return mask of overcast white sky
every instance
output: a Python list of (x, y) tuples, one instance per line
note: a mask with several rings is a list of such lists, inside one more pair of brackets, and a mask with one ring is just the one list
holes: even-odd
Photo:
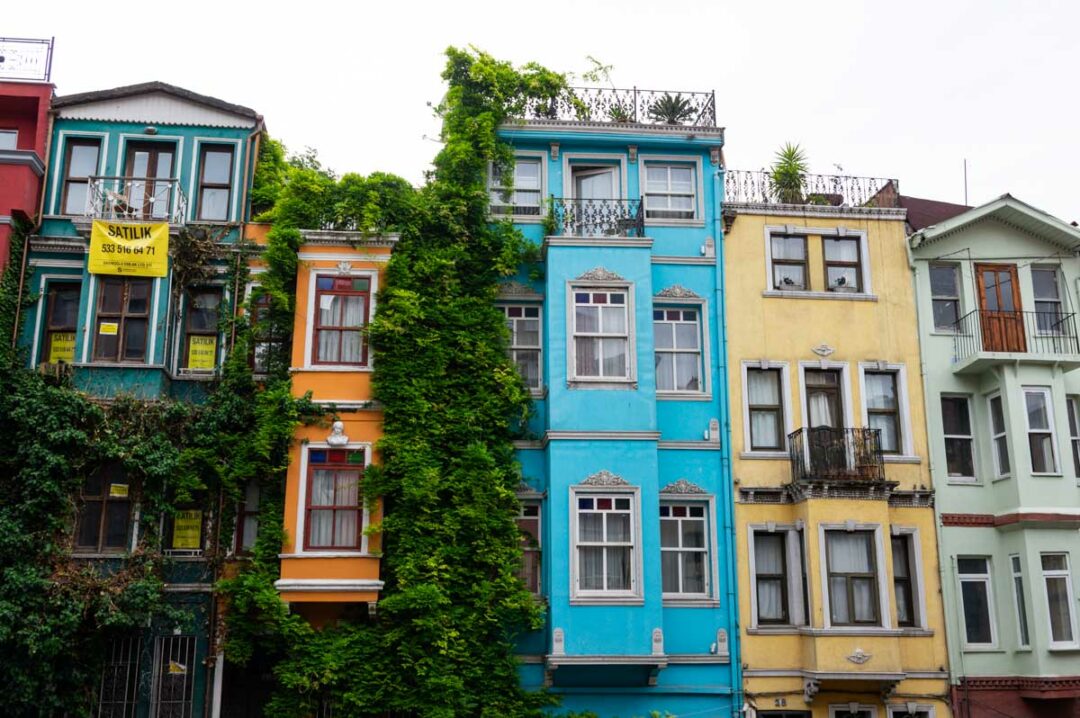
[(56, 1), (5, 4), (0, 35), (57, 38), (52, 76), (60, 95), (158, 79), (253, 108), (265, 116), (270, 132), (295, 150), (311, 145), (336, 172), (384, 170), (419, 183), (437, 147), (438, 124), (427, 105), (441, 98), (442, 51), (449, 45), (474, 45), (517, 64), (533, 60), (559, 71), (585, 71), (589, 54), (613, 65), (616, 85), (660, 89), (717, 91), (718, 121), (727, 128), (725, 154), (730, 168), (755, 170), (770, 163), (774, 150), (789, 139), (806, 147), (814, 172), (831, 173), (839, 163), (845, 173), (899, 178), (904, 194), (958, 202), (963, 200), (963, 158), (969, 159), (969, 200), (979, 204), (1007, 191), (1066, 220), (1079, 219), (1080, 115), (1076, 81), (1080, 63), (1080, 1), (997, 1), (809, 2), (620, 0), (523, 2), (332, 2), (262, 3), (192, 0), (183, 4), (114, 0), (104, 3)]

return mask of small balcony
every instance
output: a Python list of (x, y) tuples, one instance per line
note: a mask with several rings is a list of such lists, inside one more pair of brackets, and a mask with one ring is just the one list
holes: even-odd
[(725, 175), (724, 204), (747, 205), (783, 205), (831, 207), (838, 208), (875, 210), (899, 208), (899, 196), (898, 181), (894, 179), (838, 175), (803, 174), (798, 188), (782, 186), (775, 182), (770, 171), (726, 170)]
[(85, 216), (91, 219), (119, 221), (166, 222), (175, 225), (185, 224), (187, 212), (187, 198), (180, 186), (178, 179), (160, 179), (126, 176), (96, 176), (90, 178)]
[(792, 478), (793, 484), (841, 482), (862, 483), (882, 483), (886, 481), (879, 429), (817, 427), (800, 429), (788, 435)]
[(529, 100), (524, 104), (520, 119), (530, 121), (606, 123), (616, 125), (649, 125), (668, 128), (681, 127), (717, 130), (715, 92), (655, 91), (636, 88), (571, 87), (558, 97), (550, 100)]
[(1080, 368), (1080, 341), (1077, 334), (1075, 314), (1056, 311), (1043, 312), (1023, 311), (994, 311), (979, 309), (970, 312), (959, 319), (954, 326), (954, 373), (975, 373), (1005, 362), (1024, 362), (1036, 364), (1059, 364), (1065, 369)]
[(550, 198), (555, 223), (553, 235), (575, 237), (629, 237), (640, 238), (644, 236), (644, 221), (643, 204), (640, 199), (562, 199)]

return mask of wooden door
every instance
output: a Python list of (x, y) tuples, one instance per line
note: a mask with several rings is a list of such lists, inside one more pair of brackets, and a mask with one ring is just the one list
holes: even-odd
[(984, 351), (999, 352), (1026, 352), (1026, 341), (1016, 265), (1010, 264), (975, 264), (977, 287), (979, 296), (981, 335)]
[(164, 219), (168, 217), (171, 201), (171, 180), (173, 168), (173, 145), (162, 143), (131, 143), (127, 152), (126, 184), (128, 201), (134, 218), (147, 220), (154, 219)]

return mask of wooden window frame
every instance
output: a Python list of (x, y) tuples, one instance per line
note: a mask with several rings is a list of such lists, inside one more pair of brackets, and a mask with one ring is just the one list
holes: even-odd
[(75, 184), (87, 184), (87, 196), (89, 197), (91, 178), (95, 175), (78, 176), (74, 177), (70, 175), (71, 163), (74, 146), (91, 146), (97, 149), (97, 161), (95, 165), (95, 172), (100, 166), (102, 147), (102, 142), (100, 138), (78, 137), (66, 139), (64, 150), (64, 160), (62, 180), (62, 187), (60, 200), (59, 213), (64, 216), (75, 216), (83, 212), (71, 214), (66, 211), (70, 185)]
[[(755, 560), (753, 581), (755, 586), (756, 616), (757, 625), (790, 625), (791, 617), (790, 600), (788, 586), (789, 577), (788, 573), (789, 569), (787, 557), (788, 548), (786, 531), (771, 532), (763, 530), (755, 530), (753, 533), (755, 558), (758, 554), (757, 543), (758, 536), (776, 536), (780, 538), (781, 548), (782, 569), (780, 574), (763, 573)], [(762, 618), (760, 607), (761, 593), (759, 583), (762, 578), (772, 581), (779, 580), (781, 585), (782, 615), (781, 619)]]
[[(154, 283), (151, 278), (122, 277), (99, 278), (100, 286), (97, 293), (96, 309), (93, 326), (94, 340), (93, 358), (95, 362), (138, 364), (146, 364), (152, 348), (148, 346), (150, 333)], [(146, 323), (146, 336), (141, 359), (125, 359), (127, 344), (127, 323), (129, 319), (144, 319)], [(103, 357), (99, 355), (99, 329), (103, 319), (115, 319), (118, 326), (117, 333), (119, 338), (117, 344), (117, 352), (115, 357)], [(102, 309), (105, 295), (104, 288), (108, 282), (118, 282), (122, 283), (120, 312), (107, 312)], [(147, 288), (147, 308), (145, 313), (134, 313), (127, 310), (132, 288), (135, 283), (145, 284)]]
[[(829, 622), (831, 626), (882, 626), (881, 604), (877, 559), (877, 541), (876, 532), (872, 530), (856, 530), (851, 532), (841, 529), (826, 529), (825, 534), (826, 544), (825, 548), (826, 578), (827, 584), (825, 589), (830, 592), (830, 601)], [(831, 535), (852, 533), (864, 537), (868, 542), (871, 567), (869, 572), (834, 572), (828, 559), (828, 542)], [(872, 619), (859, 621), (856, 617), (853, 583), (857, 579), (869, 580), (872, 587), (872, 596), (871, 605), (874, 615)], [(834, 578), (844, 579), (848, 607), (850, 612), (849, 621), (837, 621), (835, 615), (835, 603), (832, 599), (832, 582)]]
[(896, 445), (894, 449), (885, 449), (884, 446), (880, 446), (882, 453), (886, 455), (903, 455), (905, 444), (904, 428), (901, 413), (901, 403), (905, 400), (900, 391), (901, 387), (897, 371), (891, 370), (884, 371), (869, 369), (864, 369), (863, 374), (863, 382), (865, 386), (868, 377), (881, 375), (891, 377), (897, 407), (893, 409), (880, 409), (870, 408), (868, 400), (869, 396), (863, 397), (866, 403), (867, 421), (867, 428), (871, 427), (870, 418), (874, 416), (887, 416), (891, 418), (895, 428)]
[[(826, 291), (838, 292), (863, 293), (863, 256), (862, 243), (859, 237), (845, 236), (822, 237), (822, 255), (825, 287)], [(857, 258), (854, 262), (828, 259), (829, 242), (851, 242), (855, 245)], [(855, 269), (856, 285), (849, 289), (849, 285), (831, 285), (829, 273), (831, 268), (850, 269)]]
[[(209, 371), (203, 369), (193, 370), (190, 366), (190, 341), (193, 336), (206, 336), (220, 339), (219, 325), (221, 318), (220, 314), (224, 298), (224, 292), (223, 287), (206, 286), (189, 289), (186, 294), (186, 304), (184, 316), (183, 351), (183, 368), (188, 371)], [(216, 310), (217, 320), (211, 329), (196, 329), (192, 325), (195, 296), (213, 294), (217, 295), (219, 301)], [(215, 341), (215, 371), (218, 363), (217, 359), (220, 353), (221, 346)]]
[[(88, 496), (85, 492), (85, 482), (80, 491), (80, 500), (75, 525), (75, 533), (73, 543), (74, 553), (125, 553), (128, 549), (132, 524), (132, 496), (131, 483), (121, 467), (114, 465), (108, 465), (95, 470), (100, 476), (101, 493)], [(125, 527), (125, 539), (121, 546), (104, 546), (109, 505), (124, 503), (127, 507)], [(79, 529), (82, 523), (82, 516), (88, 503), (100, 504), (96, 533), (95, 545), (79, 544)], [(128, 488), (128, 495), (123, 497), (109, 495), (113, 483), (124, 483)], [(114, 477), (121, 481), (113, 481)]]
[[(786, 449), (786, 444), (784, 406), (784, 386), (782, 369), (778, 367), (763, 368), (746, 366), (747, 385), (744, 390), (747, 398), (747, 419), (749, 423), (748, 431), (750, 439), (750, 451), (782, 451)], [(750, 393), (749, 388), (751, 372), (770, 373), (775, 376), (779, 403), (775, 405), (767, 404), (752, 404), (749, 399)], [(776, 432), (778, 439), (778, 446), (758, 446), (755, 440), (753, 428), (753, 419), (755, 412), (775, 412)]]
[[(312, 364), (319, 366), (351, 366), (368, 367), (369, 345), (363, 329), (369, 325), (371, 309), (371, 289), (373, 278), (368, 276), (317, 274), (313, 278), (316, 284), (312, 322)], [(321, 320), (321, 300), (322, 296), (362, 296), (364, 300), (364, 314), (360, 327), (346, 327), (338, 325), (322, 325)], [(346, 332), (360, 332), (361, 352), (360, 360), (354, 363), (340, 360), (343, 337)], [(338, 360), (319, 360), (320, 331), (339, 331), (338, 344)], [(323, 279), (330, 279), (334, 281), (345, 278), (351, 282), (357, 279), (366, 279), (368, 283), (368, 290), (324, 289), (318, 289), (318, 280)]]
[[(236, 157), (235, 147), (231, 145), (207, 143), (200, 146), (198, 198), (198, 217), (200, 221), (217, 222), (229, 222), (229, 205), (232, 199), (232, 184), (229, 180), (224, 183), (206, 182), (206, 157), (209, 152), (227, 152), (229, 156), (229, 164), (227, 176), (230, 181), (234, 172)], [(208, 189), (223, 189), (227, 191), (225, 217), (218, 219), (209, 219), (203, 216), (204, 202), (204, 192)]]
[[(362, 488), (366, 464), (348, 463), (347, 454), (354, 451), (365, 453), (366, 449), (344, 449), (321, 448), (308, 450), (307, 481), (304, 509), (305, 526), (303, 544), (305, 551), (360, 551), (363, 546), (364, 514), (364, 496)], [(355, 505), (345, 504), (312, 504), (312, 496), (315, 470), (327, 470), (334, 471), (334, 499), (337, 500), (337, 480), (338, 472), (357, 472), (357, 500)], [(357, 518), (356, 543), (347, 545), (339, 545), (335, 544), (337, 523), (336, 516), (338, 511), (355, 511)], [(331, 543), (327, 545), (316, 545), (311, 542), (312, 523), (311, 519), (312, 511), (333, 511), (331, 522)], [(312, 451), (326, 451), (328, 460), (324, 462), (316, 462), (311, 459)], [(342, 451), (347, 456), (345, 461), (330, 461), (332, 453)]]
[(73, 289), (78, 295), (81, 291), (81, 281), (54, 280), (49, 282), (47, 290), (47, 296), (45, 318), (45, 335), (43, 345), (43, 352), (40, 356), (47, 362), (51, 354), (53, 335), (59, 333), (77, 333), (78, 323), (78, 312), (77, 309), (74, 323), (70, 325), (53, 325), (53, 313), (55, 306), (56, 296), (62, 288)]
[[(775, 233), (771, 233), (769, 237), (770, 259), (770, 271), (771, 289), (779, 291), (811, 291), (811, 286), (809, 272), (809, 264), (808, 239), (806, 235)], [(797, 240), (801, 242), (803, 250), (803, 260), (785, 259), (778, 259), (772, 251), (772, 244), (774, 239)], [(802, 268), (803, 280), (803, 286), (799, 287), (795, 286), (789, 289), (785, 289), (785, 285), (777, 281), (776, 266), (796, 266)]]

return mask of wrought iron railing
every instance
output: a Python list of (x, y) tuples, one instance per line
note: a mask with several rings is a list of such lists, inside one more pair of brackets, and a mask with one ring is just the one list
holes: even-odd
[(740, 204), (779, 204), (893, 208), (899, 207), (899, 195), (898, 180), (856, 176), (803, 174), (799, 185), (788, 187), (774, 181), (772, 172), (768, 170), (750, 171), (728, 169), (725, 173), (725, 203)]
[(97, 176), (90, 178), (85, 215), (97, 219), (169, 222), (175, 224), (184, 224), (187, 212), (187, 199), (177, 179), (160, 179), (125, 176)]
[(521, 119), (669, 125), (708, 128), (716, 128), (715, 92), (683, 92), (641, 89), (637, 88), (571, 87), (557, 98), (546, 100), (527, 100)]
[(1077, 334), (1075, 314), (1056, 311), (1045, 312), (973, 310), (955, 322), (954, 347), (955, 360), (960, 361), (982, 352), (998, 352), (1055, 355), (1080, 355), (1080, 341)]
[(555, 234), (565, 236), (588, 237), (644, 237), (644, 226), (643, 205), (641, 199), (562, 199), (550, 198), (555, 221)]
[(788, 436), (793, 482), (822, 481), (861, 481), (876, 482), (885, 480), (883, 456), (879, 429), (818, 427), (799, 429)]

